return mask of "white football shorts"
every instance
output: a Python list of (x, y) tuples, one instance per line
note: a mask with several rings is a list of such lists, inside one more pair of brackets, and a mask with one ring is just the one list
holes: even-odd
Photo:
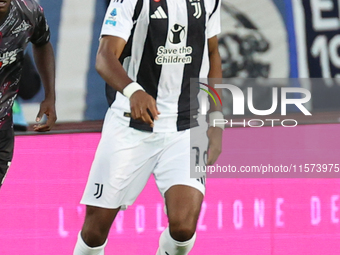
[(205, 175), (200, 178), (190, 178), (190, 160), (195, 163), (197, 159), (194, 152), (190, 157), (190, 147), (200, 147), (202, 151), (207, 151), (208, 139), (205, 131), (200, 137), (198, 144), (190, 143), (190, 134), (195, 128), (177, 132), (167, 133), (157, 133), (141, 131), (128, 127), (120, 122), (112, 109), (109, 109), (105, 117), (101, 139), (99, 143), (91, 169), (88, 180), (81, 202), (83, 204), (95, 206), (103, 208), (120, 208), (123, 210), (132, 205), (145, 186), (151, 174), (154, 175), (158, 188), (163, 197), (166, 191), (171, 187), (175, 185), (186, 185), (197, 189), (205, 195)]

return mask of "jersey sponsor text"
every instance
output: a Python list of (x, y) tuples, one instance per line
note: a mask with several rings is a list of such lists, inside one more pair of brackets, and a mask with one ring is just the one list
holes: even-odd
[(155, 60), (156, 64), (160, 65), (167, 64), (190, 64), (192, 61), (192, 57), (186, 55), (192, 53), (192, 47), (188, 46), (189, 47), (171, 48), (165, 48), (164, 46), (160, 46), (157, 51), (157, 57)]
[(16, 50), (8, 52), (6, 52), (2, 54), (0, 54), (0, 69), (1, 69), (6, 66), (10, 64), (11, 64), (16, 61), (17, 57), (18, 50), (16, 48)]

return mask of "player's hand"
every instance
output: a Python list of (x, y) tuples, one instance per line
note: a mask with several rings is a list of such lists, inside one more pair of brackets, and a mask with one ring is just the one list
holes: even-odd
[(152, 128), (154, 125), (154, 120), (157, 120), (160, 113), (157, 109), (156, 102), (154, 98), (147, 93), (141, 90), (137, 90), (139, 91), (134, 92), (130, 98), (131, 117), (134, 119), (144, 121), (142, 122), (149, 124)]
[(221, 128), (217, 127), (209, 127), (207, 134), (209, 141), (208, 150), (208, 154), (207, 165), (212, 165), (215, 163), (222, 151), (222, 135), (223, 131)]
[(36, 121), (36, 122), (40, 122), (44, 114), (47, 116), (47, 122), (44, 124), (40, 124), (34, 125), (33, 130), (39, 132), (43, 132), (50, 131), (53, 126), (54, 126), (57, 119), (54, 100), (44, 100), (40, 105), (40, 109), (37, 116)]

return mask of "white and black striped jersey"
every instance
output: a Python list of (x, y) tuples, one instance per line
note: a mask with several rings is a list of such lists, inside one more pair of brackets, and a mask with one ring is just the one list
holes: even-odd
[(112, 110), (116, 111), (120, 119), (131, 127), (138, 129), (157, 132), (172, 132), (184, 130), (196, 125), (193, 116), (197, 114), (198, 103), (193, 106), (190, 102), (197, 102), (191, 98), (190, 89), (195, 89), (198, 93), (198, 88), (190, 88), (190, 82), (190, 78), (206, 78), (209, 71), (208, 39), (220, 33), (220, 0), (111, 0), (102, 27), (101, 36), (108, 35), (116, 36), (124, 39), (127, 43), (121, 56), (120, 60), (129, 77), (140, 84), (147, 92), (156, 99), (157, 107), (160, 112), (159, 119), (155, 121), (153, 130), (146, 124), (129, 118), (130, 106), (128, 98), (117, 92), (107, 85), (107, 97)]

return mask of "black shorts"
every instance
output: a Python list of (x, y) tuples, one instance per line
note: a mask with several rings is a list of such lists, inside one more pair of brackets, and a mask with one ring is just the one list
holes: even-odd
[(13, 156), (14, 142), (14, 133), (13, 129), (8, 129), (6, 130), (0, 130), (0, 188), (6, 176), (6, 175)]

